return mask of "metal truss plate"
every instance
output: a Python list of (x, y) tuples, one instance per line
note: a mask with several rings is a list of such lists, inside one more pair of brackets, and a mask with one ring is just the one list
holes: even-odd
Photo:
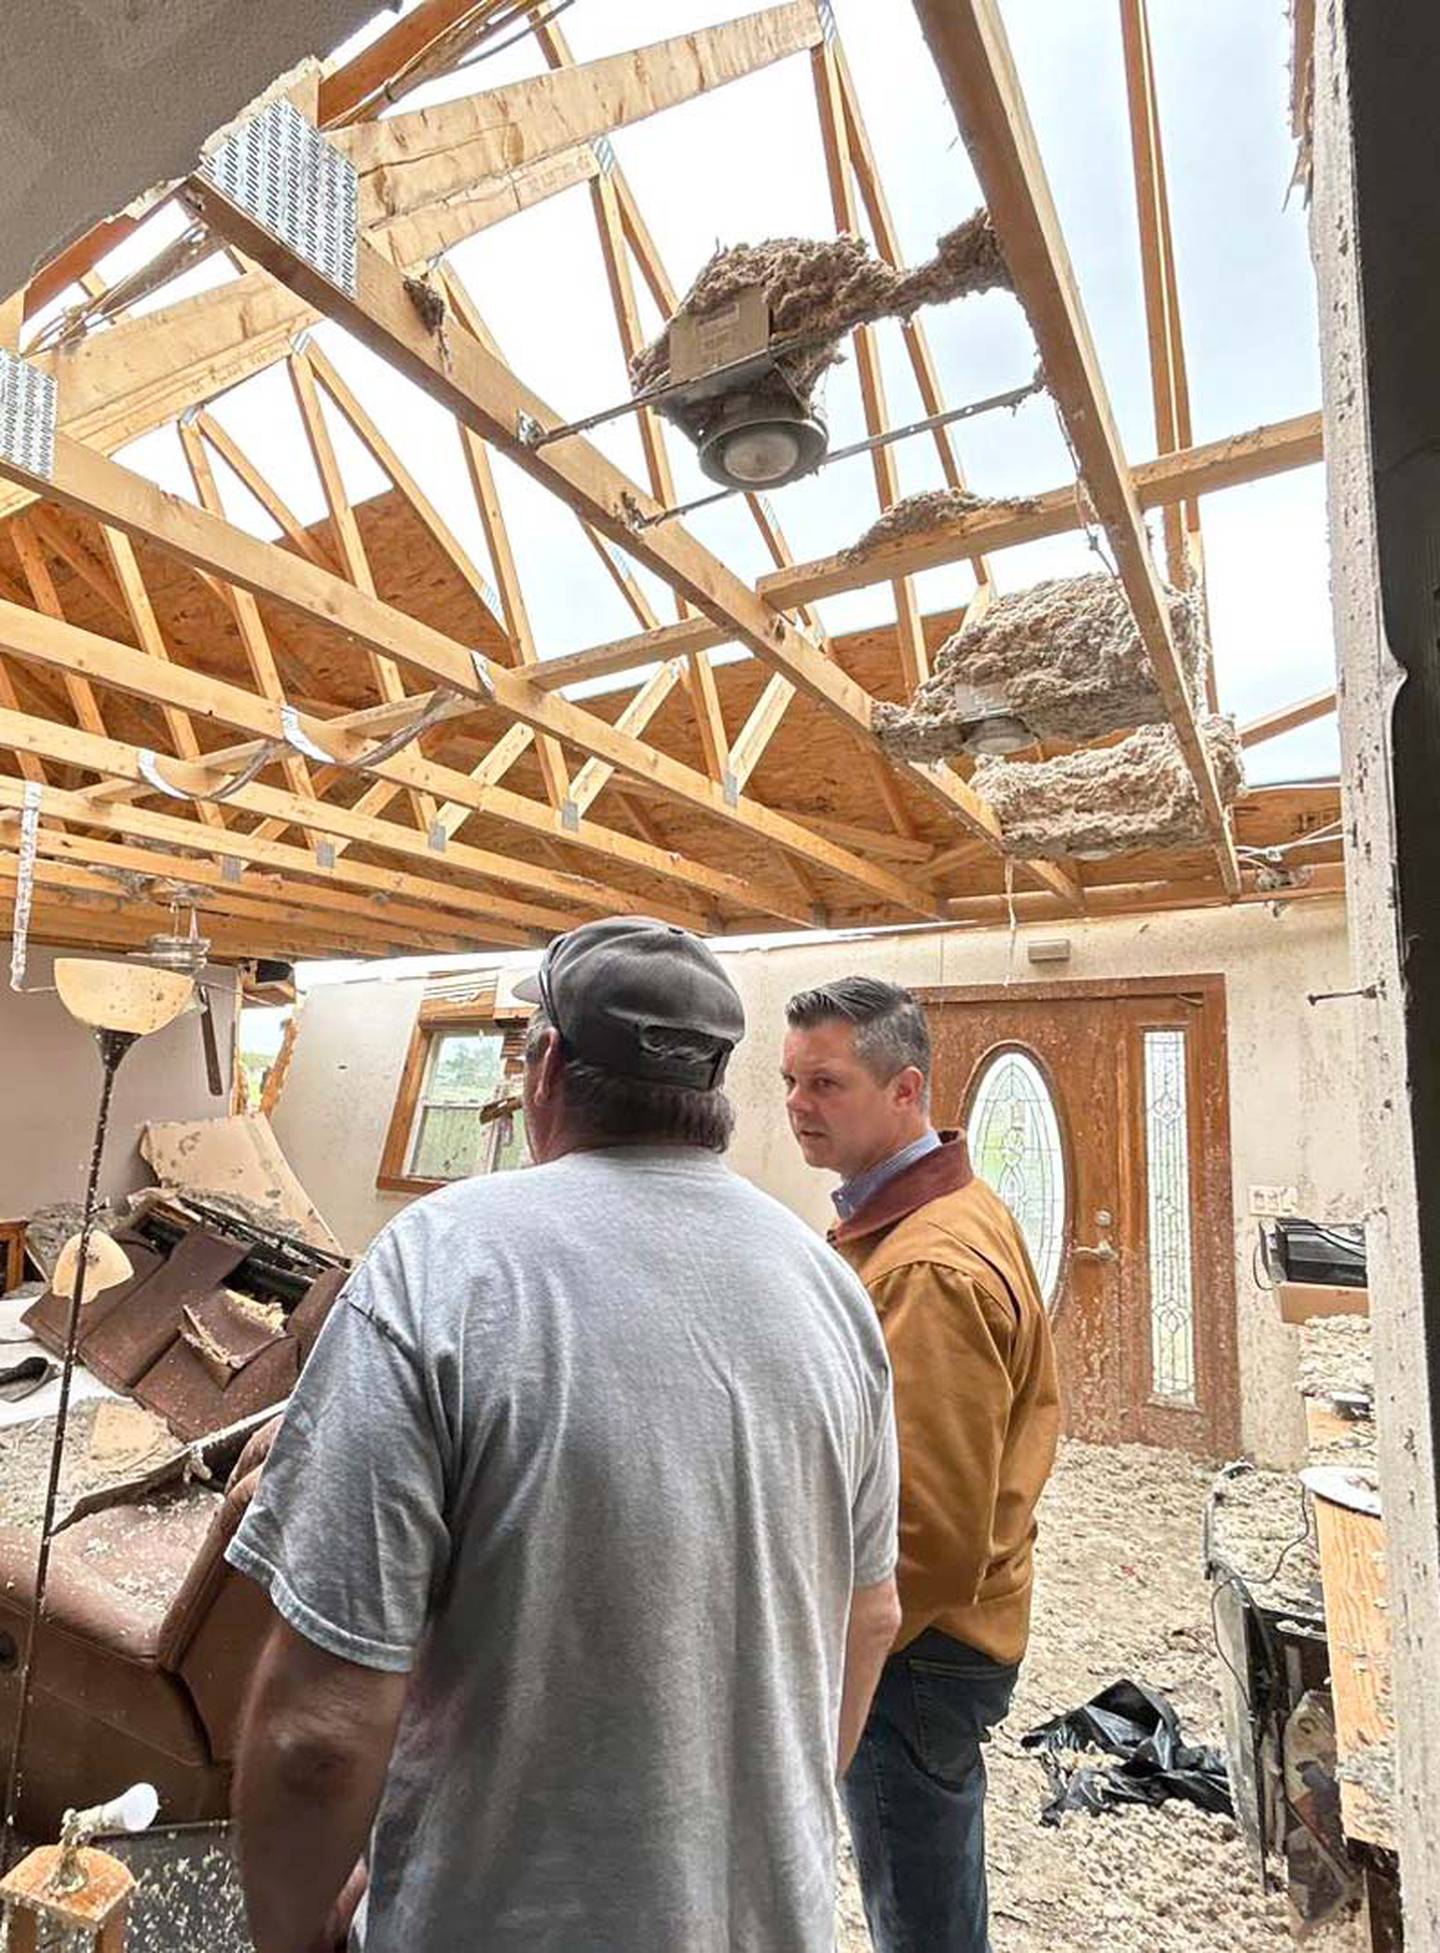
[(53, 475), (56, 422), (56, 385), (52, 376), (6, 349), (0, 348), (0, 457), (31, 474), (48, 479)]
[(357, 174), (352, 164), (287, 100), (274, 101), (227, 137), (201, 164), (199, 174), (336, 287), (352, 297), (356, 289), (359, 202)]

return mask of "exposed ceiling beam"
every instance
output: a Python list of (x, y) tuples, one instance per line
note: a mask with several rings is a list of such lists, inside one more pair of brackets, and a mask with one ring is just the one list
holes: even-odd
[(1125, 460), (1056, 212), (995, 0), (914, 0), (916, 10), (963, 135), (1016, 290), (1035, 335), (1047, 386), (1065, 424), (1094, 513), (1106, 536), (1160, 694), (1192, 778), (1226, 889), (1239, 893), (1240, 871), (1230, 824), (1174, 640), (1167, 601), (1151, 558), (1141, 511)]
[[(336, 319), (437, 401), (630, 553), (853, 731), (873, 740), (870, 696), (677, 523), (637, 532), (635, 516), (659, 510), (656, 501), (580, 436), (539, 448), (521, 437), (521, 426), (555, 427), (559, 419), (492, 351), (461, 326), (423, 317), (400, 275), (360, 240), (354, 296), (338, 291), (205, 181), (192, 179), (185, 193), (214, 229)], [(667, 778), (680, 798), (763, 832), (817, 867), (826, 867), (874, 888), (876, 867), (833, 848), (819, 849), (794, 822), (743, 800), (732, 805), (720, 785), (634, 741), (586, 729), (594, 720), (586, 713), (565, 732), (553, 717), (536, 716), (539, 690), (510, 673), (492, 674), (497, 705), (540, 730), (549, 730), (641, 777)], [(959, 822), (987, 835), (999, 831), (993, 811), (957, 776), (945, 769), (903, 765), (899, 769), (935, 794)], [(896, 878), (889, 877), (888, 897), (914, 909), (914, 888), (898, 895)], [(1053, 885), (1070, 883), (1049, 863), (1040, 873)]]
[[(226, 884), (220, 871), (203, 863), (180, 863), (180, 881), (199, 896), (193, 906), (208, 919), (218, 914), (280, 930), (288, 926), (319, 931), (332, 927), (359, 941), (362, 937), (387, 954), (407, 954), (413, 946), (414, 933), (377, 915), (360, 916), (343, 899), (339, 910), (323, 899), (306, 905), (288, 890), (249, 891)], [(161, 859), (121, 845), (85, 842), (41, 828), (35, 879), (40, 885), (85, 890), (138, 903), (142, 901), (164, 912), (168, 898), (163, 892), (126, 887), (119, 877), (143, 876), (171, 880)], [(426, 946), (439, 950), (464, 953), (474, 942), (453, 926), (453, 920), (433, 914), (426, 918)], [(0, 850), (0, 875), (14, 880), (18, 863), (16, 854)], [(524, 947), (532, 940), (522, 932), (506, 929), (501, 932), (506, 940)]]
[[(442, 859), (415, 829), (371, 818), (323, 800), (309, 800), (255, 781), (232, 794), (227, 804), (252, 813), (396, 854), (434, 869)], [(146, 779), (140, 750), (121, 741), (100, 738), (48, 720), (0, 710), (0, 745), (17, 753), (27, 752), (93, 773), (139, 783)], [(625, 907), (627, 899), (617, 889), (456, 841), (443, 850), (443, 866), (455, 873), (605, 910)], [(227, 781), (206, 768), (175, 765), (166, 769), (176, 785), (191, 792), (212, 791)], [(229, 842), (238, 839), (269, 848), (279, 844), (227, 831), (206, 831), (203, 846), (213, 854), (230, 852)], [(707, 927), (707, 917), (659, 897), (657, 913), (691, 927)], [(500, 914), (502, 902), (515, 909), (509, 897), (498, 897), (493, 906)], [(133, 809), (114, 817), (131, 826)]]
[[(35, 360), (60, 384), (59, 424), (66, 432), (108, 453), (263, 370), (284, 356), (294, 335), (317, 318), (317, 309), (252, 272), (228, 284), (139, 318), (126, 319)], [(449, 190), (437, 180), (430, 200), (420, 199), (413, 167), (404, 200), (413, 207), (370, 230), (372, 245), (405, 270), (417, 268), (463, 239), (597, 174), (599, 166), (585, 134), (601, 135), (618, 123), (606, 120), (612, 100), (632, 120), (742, 77), (788, 53), (797, 34), (819, 33), (813, 0), (800, 1), (738, 23), (679, 38), (680, 55), (665, 71), (663, 86), (643, 71), (616, 89), (591, 88), (576, 127), (561, 133), (562, 146), (527, 163), (507, 151), (507, 130), (525, 146), (537, 140), (506, 118), (502, 89), (486, 97), (492, 126), (487, 140), (497, 159), (492, 173), (467, 162)], [(30, 494), (13, 487), (0, 492), (0, 522), (26, 505)], [(363, 126), (335, 133), (338, 141), (360, 142)], [(389, 130), (409, 118), (397, 117), (375, 126)], [(381, 166), (372, 181), (383, 185), (389, 170)], [(566, 73), (588, 75), (593, 64)], [(611, 57), (624, 68), (633, 58)]]
[(1332, 689), (1264, 715), (1242, 726), (1238, 734), (1242, 748), (1248, 749), (1332, 714), (1337, 708), (1337, 693)]
[[(490, 700), (504, 713), (664, 787), (675, 797), (764, 841), (776, 843), (911, 911), (933, 913), (932, 896), (881, 866), (814, 837), (786, 817), (741, 797), (733, 807), (718, 784), (575, 706), (537, 689), (519, 672), (508, 670), (307, 561), (161, 492), (144, 478), (58, 435), (52, 473), (41, 482), (3, 460), (0, 472), (42, 486), (47, 496), (152, 541), (158, 549), (348, 635), (357, 648), (394, 658), (453, 691)], [(403, 753), (384, 764), (387, 775), (440, 794), (569, 843), (752, 908), (761, 898), (758, 884), (662, 851), (582, 819), (572, 829), (554, 812), (500, 788), (479, 788), (467, 777)], [(774, 888), (762, 898), (777, 916), (796, 921), (794, 898)], [(350, 739), (336, 758), (360, 758), (365, 742)], [(869, 695), (827, 665), (868, 711)], [(454, 333), (456, 367), (474, 340)], [(327, 749), (327, 728), (318, 720), (313, 727), (317, 745)]]
[[(540, 729), (561, 732), (571, 744), (603, 746), (604, 755), (662, 783), (680, 780), (718, 817), (744, 825), (763, 839), (785, 837), (797, 848), (805, 831), (765, 808), (709, 802), (705, 779), (572, 706), (532, 690), (520, 679), (363, 591), (160, 491), (115, 463), (75, 448), (57, 439), (57, 472), (68, 458), (120, 491), (106, 502), (119, 528), (131, 528), (187, 562), (201, 556), (227, 565), (219, 574), (249, 592), (263, 591), (315, 620), (336, 625), (366, 650), (397, 657), (457, 690), (515, 707)], [(0, 602), (0, 639), (27, 658), (238, 727), (263, 742), (294, 748), (281, 703), (181, 666), (157, 666), (129, 646), (53, 621), (21, 606)], [(368, 769), (409, 789), (443, 796), (539, 834), (732, 903), (774, 902), (777, 917), (803, 923), (790, 896), (753, 876), (742, 878), (668, 850), (660, 850), (582, 818), (571, 825), (554, 810), (403, 750)], [(297, 732), (340, 764), (365, 764), (370, 741), (352, 733), (338, 734), (324, 720), (299, 715)], [(855, 856), (857, 881), (892, 900), (910, 885)], [(275, 795), (274, 817), (295, 820), (291, 807), (334, 814), (328, 804), (293, 794)], [(818, 843), (813, 852), (848, 864), (846, 851)], [(331, 832), (318, 817), (301, 823)], [(211, 766), (209, 790), (223, 783)], [(416, 833), (416, 842), (433, 856), (429, 842)], [(369, 824), (389, 835), (389, 822)], [(49, 492), (60, 494), (58, 471)]]
[[(321, 869), (314, 855), (291, 845), (233, 831), (215, 836), (184, 817), (131, 807), (119, 808), (95, 803), (83, 795), (46, 786), (40, 802), (44, 816), (102, 829), (132, 842), (138, 838), (162, 843), (173, 858), (188, 859), (184, 851), (193, 850), (242, 863), (241, 876), (251, 871), (283, 873), (294, 899), (308, 899), (311, 883), (353, 891), (355, 900), (389, 911), (395, 900), (422, 912), (432, 908), (444, 919), (447, 914), (548, 932), (571, 926), (587, 910), (607, 906), (593, 898), (570, 909), (517, 901), (492, 891), (347, 858)], [(18, 811), (23, 802), (20, 784), (0, 776), (0, 808)], [(70, 746), (71, 764), (106, 760), (105, 752)]]
[(792, 0), (786, 4), (727, 23), (444, 103), (333, 131), (328, 139), (350, 160), (359, 175), (361, 223), (366, 226), (404, 216), (445, 196), (466, 193), (477, 181), (500, 175), (692, 99), (818, 43), (822, 33), (815, 0)]
[[(756, 589), (768, 602), (781, 609), (886, 581), (905, 571), (927, 569), (1076, 530), (1084, 525), (1073, 482), (1028, 499), (1022, 508), (998, 503), (854, 550), (846, 550), (761, 577)], [(1315, 412), (1138, 464), (1132, 475), (1136, 496), (1143, 509), (1221, 490), (1316, 463), (1323, 455), (1320, 416)], [(582, 680), (628, 672), (649, 661), (731, 641), (733, 635), (707, 618), (695, 618), (544, 661), (535, 681), (546, 689), (557, 689)]]

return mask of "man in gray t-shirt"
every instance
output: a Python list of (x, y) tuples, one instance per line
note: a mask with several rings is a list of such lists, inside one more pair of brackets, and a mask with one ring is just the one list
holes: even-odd
[(899, 1614), (895, 1596), (897, 1474), (888, 1367), (879, 1327), (863, 1288), (819, 1237), (720, 1162), (732, 1119), (720, 1083), (744, 1015), (719, 961), (696, 939), (657, 922), (618, 918), (570, 932), (547, 951), (527, 1047), (525, 1112), (535, 1169), (461, 1184), (412, 1206), (382, 1233), (352, 1278), (311, 1357), (229, 1558), (266, 1587), (277, 1614), (243, 1732), (235, 1799), (244, 1879), (257, 1953), (308, 1953), (342, 1943), (366, 1856), (369, 1890), (351, 1943), (386, 1953), (827, 1953), (834, 1929), (834, 1777), (848, 1763)]

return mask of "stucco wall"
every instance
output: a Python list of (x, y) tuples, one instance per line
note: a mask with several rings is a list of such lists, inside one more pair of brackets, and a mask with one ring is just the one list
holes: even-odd
[[(0, 986), (0, 1217), (25, 1218), (37, 1205), (82, 1198), (101, 1077), (93, 1035), (68, 1014), (53, 991), (53, 953), (31, 945), (24, 993)], [(226, 1094), (214, 1099), (208, 1092), (198, 1020), (189, 1014), (134, 1047), (123, 1061), (117, 1080), (100, 1191), (107, 1196), (149, 1184), (153, 1179), (137, 1148), (146, 1122), (207, 1119), (227, 1113), (233, 1042), (232, 972), (213, 971), (211, 998)], [(8, 968), (9, 939), (0, 939), (0, 952)]]
[[(1252, 1276), (1251, 1185), (1296, 1185), (1302, 1210), (1323, 1218), (1356, 1218), (1364, 1211), (1353, 1001), (1308, 1004), (1307, 992), (1346, 991), (1352, 984), (1343, 906), (1338, 902), (1196, 911), (1022, 929), (1014, 949), (1013, 980), (1220, 974), (1226, 978), (1243, 1436), (1246, 1447), (1268, 1460), (1289, 1461), (1299, 1456), (1303, 1431), (1294, 1384), (1296, 1331), (1284, 1327)], [(374, 1175), (423, 985), (372, 981), (315, 991), (307, 1001), (292, 1072), (274, 1122), (281, 1145), (348, 1249), (359, 1249), (404, 1200), (375, 1192)], [(830, 1180), (805, 1168), (784, 1121), (778, 1078), (784, 1002), (793, 990), (854, 969), (912, 984), (992, 984), (1004, 980), (1012, 962), (1008, 931), (951, 930), (723, 952), (745, 1001), (750, 1032), (732, 1064), (729, 1081), (738, 1116), (732, 1164), (818, 1226), (828, 1218)], [(1025, 957), (1029, 939), (1062, 935), (1072, 944), (1069, 963), (1032, 968)]]

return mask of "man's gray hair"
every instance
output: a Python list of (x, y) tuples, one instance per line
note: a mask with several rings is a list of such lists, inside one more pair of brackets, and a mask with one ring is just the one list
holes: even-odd
[(932, 1061), (931, 1041), (924, 1013), (910, 991), (894, 984), (854, 974), (794, 995), (786, 1007), (787, 1022), (794, 1028), (809, 1029), (826, 1022), (843, 1021), (853, 1025), (855, 1051), (875, 1077), (886, 1082), (908, 1066), (918, 1068), (929, 1085)]
[[(565, 1055), (564, 1059), (564, 1101), (566, 1118), (577, 1134), (594, 1146), (629, 1144), (689, 1146), (718, 1153), (726, 1151), (733, 1133), (734, 1110), (723, 1089), (705, 1090), (645, 1080), (614, 1073)], [(543, 1007), (536, 1008), (528, 1024), (525, 1051), (527, 1065), (536, 1061), (545, 1033), (554, 1027)]]

